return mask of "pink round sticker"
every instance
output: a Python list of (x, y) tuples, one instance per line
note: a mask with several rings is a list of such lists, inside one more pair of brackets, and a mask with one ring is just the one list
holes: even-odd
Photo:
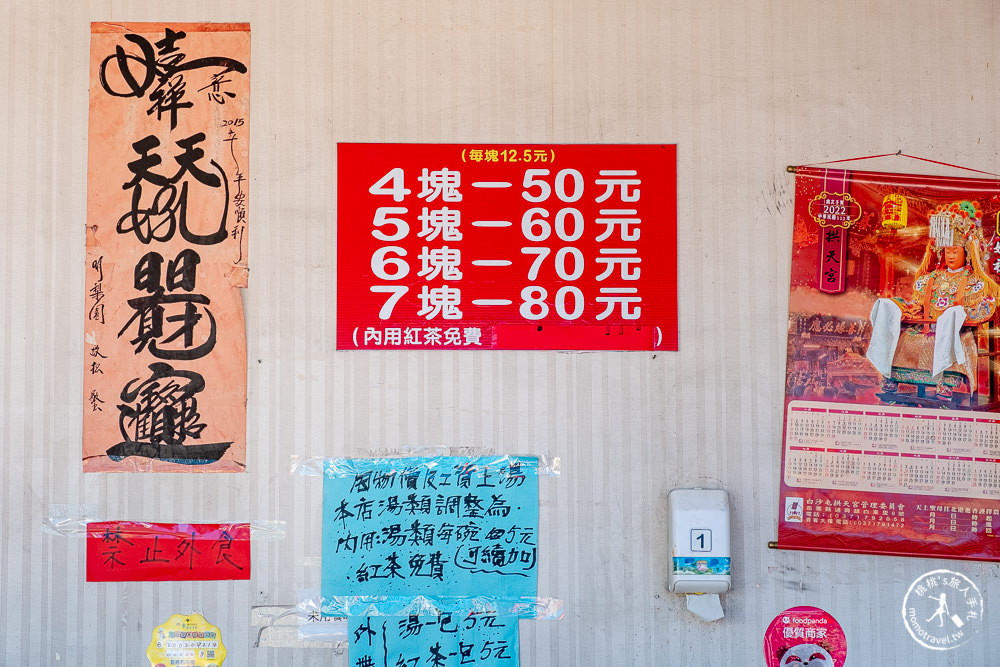
[(772, 620), (764, 634), (764, 653), (767, 667), (843, 667), (847, 653), (846, 637), (839, 623), (829, 614), (822, 609), (806, 606), (788, 608)]

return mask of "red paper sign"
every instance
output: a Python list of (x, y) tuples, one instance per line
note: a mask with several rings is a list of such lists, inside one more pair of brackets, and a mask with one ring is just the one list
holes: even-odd
[(338, 238), (337, 349), (566, 349), (677, 350), (676, 276), (676, 157), (673, 145), (544, 145), (338, 144)]
[(87, 532), (87, 581), (170, 581), (193, 580), (246, 580), (250, 578), (250, 524), (173, 524), (113, 521), (88, 523)]
[[(839, 181), (833, 188), (826, 169), (798, 168), (789, 307), (788, 348), (778, 547), (795, 549), (993, 560), (1000, 560), (1000, 383), (998, 321), (1000, 242), (995, 222), (1000, 206), (1000, 188), (995, 180), (837, 171)], [(838, 246), (842, 293), (827, 294), (816, 279), (829, 255), (826, 233), (846, 231), (814, 219), (815, 204), (835, 190), (851, 220), (849, 239)]]

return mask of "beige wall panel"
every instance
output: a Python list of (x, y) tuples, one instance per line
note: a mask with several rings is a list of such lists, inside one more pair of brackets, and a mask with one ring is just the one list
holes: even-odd
[[(0, 665), (143, 665), (151, 632), (173, 613), (198, 610), (222, 629), (232, 665), (348, 665), (346, 656), (326, 648), (256, 648), (251, 606), (294, 604), (299, 589), (319, 585), (321, 481), (289, 474), (291, 456), (358, 455), (408, 446), (479, 446), (501, 452), (562, 456), (562, 478), (543, 480), (541, 593), (565, 600), (562, 621), (522, 622), (521, 664), (542, 666), (760, 664), (762, 632), (772, 617), (790, 605), (816, 605), (835, 615), (848, 633), (850, 665), (991, 664), (1000, 658), (1000, 644), (988, 637), (950, 653), (928, 652), (908, 638), (899, 611), (907, 586), (922, 573), (943, 566), (963, 572), (983, 589), (989, 618), (1000, 619), (998, 565), (767, 550), (775, 534), (793, 186), (785, 165), (899, 151), (998, 173), (998, 18), (993, 2), (633, 0), (434, 0), (177, 2), (1, 0), (0, 10), (0, 151), (4, 188), (0, 196), (0, 608)], [(241, 475), (82, 475), (80, 461), (89, 23), (95, 21), (250, 21), (252, 29), (251, 273), (244, 299), (249, 356), (248, 473)], [(671, 143), (678, 144), (680, 352), (672, 353), (426, 352), (335, 352), (336, 141)], [(83, 540), (41, 531), (52, 505), (90, 506), (103, 518), (172, 521), (279, 520), (287, 522), (285, 540), (254, 542), (251, 582), (85, 584)], [(683, 597), (666, 593), (665, 495), (671, 488), (696, 485), (726, 487), (733, 500), (734, 590), (723, 598), (726, 618), (708, 625), (685, 612)], [(871, 168), (926, 171), (926, 164), (891, 157)]]

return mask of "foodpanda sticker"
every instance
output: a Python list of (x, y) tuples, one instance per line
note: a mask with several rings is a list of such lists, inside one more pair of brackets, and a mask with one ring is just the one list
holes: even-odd
[(201, 614), (175, 614), (164, 623), (154, 629), (151, 642), (146, 653), (152, 667), (220, 667), (226, 656), (226, 648), (222, 643), (219, 628), (210, 624)]
[(846, 660), (847, 651), (846, 638), (840, 625), (831, 615), (819, 608), (804, 606), (786, 609), (769, 624), (764, 636), (764, 653), (767, 667), (842, 667)]

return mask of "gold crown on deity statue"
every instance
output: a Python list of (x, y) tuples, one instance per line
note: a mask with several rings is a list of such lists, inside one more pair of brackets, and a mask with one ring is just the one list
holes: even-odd
[(939, 205), (930, 212), (929, 219), (929, 235), (933, 239), (935, 251), (951, 246), (961, 246), (968, 251), (970, 242), (978, 246), (983, 245), (981, 226), (982, 212), (977, 202), (966, 200), (954, 203)]

